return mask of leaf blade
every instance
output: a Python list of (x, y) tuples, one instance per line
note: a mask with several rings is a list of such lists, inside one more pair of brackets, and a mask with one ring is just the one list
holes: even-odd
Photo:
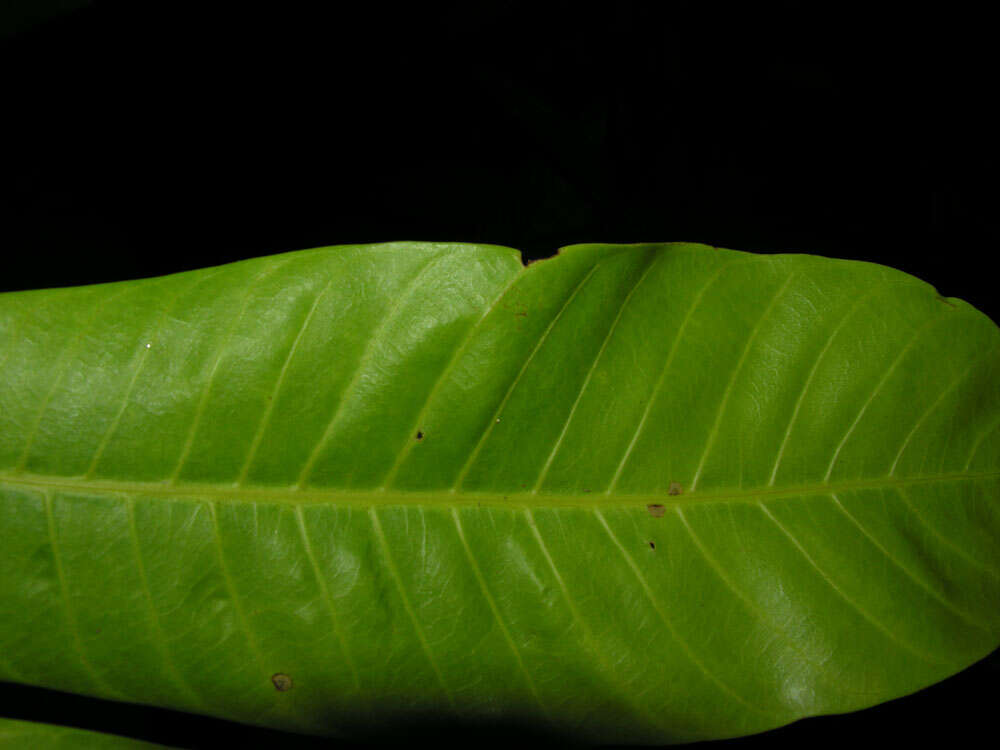
[[(0, 326), (7, 332), (0, 389), (0, 532), (11, 548), (1, 556), (3, 675), (24, 682), (196, 711), (297, 731), (350, 735), (435, 718), (484, 726), (498, 717), (593, 740), (661, 742), (745, 735), (810, 715), (851, 710), (919, 689), (982, 657), (1000, 642), (999, 331), (980, 313), (907, 275), (876, 265), (803, 256), (759, 256), (691, 245), (577, 246), (527, 269), (505, 248), (404, 243), (306, 251), (157, 280), (0, 296)], [(75, 636), (56, 620), (38, 622), (60, 599), (80, 615)], [(81, 327), (79, 311), (104, 303), (113, 311)]]

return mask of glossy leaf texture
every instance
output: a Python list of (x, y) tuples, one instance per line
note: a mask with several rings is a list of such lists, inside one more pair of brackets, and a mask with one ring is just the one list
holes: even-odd
[(0, 748), (44, 748), (48, 750), (119, 750), (165, 750), (164, 746), (129, 738), (68, 727), (0, 718)]
[(756, 733), (809, 715), (850, 711), (918, 690), (980, 659), (1000, 644), (1000, 331), (986, 316), (910, 276), (884, 266), (803, 255), (757, 255), (687, 244), (575, 246), (525, 268), (513, 249), (455, 244), (400, 243), (316, 249), (140, 281), (2, 295), (0, 304), (0, 678), (309, 733), (355, 736), (429, 724), (481, 728), (512, 724), (590, 741), (664, 743)]

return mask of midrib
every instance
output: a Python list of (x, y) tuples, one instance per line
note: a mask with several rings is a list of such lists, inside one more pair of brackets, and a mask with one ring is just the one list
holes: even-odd
[(646, 493), (573, 493), (478, 491), (408, 491), (368, 489), (339, 489), (237, 486), (201, 483), (172, 483), (73, 478), (22, 473), (15, 475), (0, 473), (0, 485), (88, 494), (118, 494), (141, 497), (204, 499), (225, 502), (304, 504), (331, 504), (362, 507), (404, 505), (450, 507), (463, 506), (480, 506), (526, 508), (565, 507), (596, 508), (656, 505), (670, 506), (709, 502), (759, 502), (766, 499), (800, 496), (813, 496), (862, 489), (895, 488), (926, 484), (994, 479), (1000, 477), (1000, 471), (947, 473), (906, 478), (884, 477), (782, 487), (707, 490), (677, 495)]

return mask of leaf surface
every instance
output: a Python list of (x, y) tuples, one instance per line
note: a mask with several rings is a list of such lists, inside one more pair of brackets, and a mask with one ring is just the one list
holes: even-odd
[(44, 748), (48, 750), (58, 750), (63, 747), (72, 750), (148, 750), (165, 749), (163, 745), (153, 744), (131, 738), (105, 734), (69, 727), (0, 718), (0, 748)]
[(658, 743), (751, 734), (811, 715), (854, 710), (915, 691), (978, 661), (1000, 643), (1000, 331), (986, 316), (910, 276), (882, 266), (803, 255), (756, 255), (695, 245), (579, 245), (524, 268), (516, 251), (492, 246), (399, 243), (316, 249), (154, 279), (0, 295), (0, 679), (173, 708), (308, 733), (355, 735), (433, 723), (486, 727), (507, 722), (592, 740)]

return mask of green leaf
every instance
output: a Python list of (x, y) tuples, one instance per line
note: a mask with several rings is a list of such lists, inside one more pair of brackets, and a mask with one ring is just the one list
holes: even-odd
[(73, 11), (78, 11), (92, 4), (92, 0), (5, 0), (0, 6), (0, 40), (8, 38)]
[(2, 295), (0, 310), (0, 678), (309, 733), (357, 735), (432, 722), (475, 727), (509, 723), (593, 740), (658, 743), (748, 734), (813, 715), (857, 709), (918, 690), (982, 658), (1000, 643), (1000, 334), (985, 315), (899, 271), (871, 264), (800, 255), (756, 255), (685, 244), (575, 247), (523, 269), (514, 250), (487, 246), (405, 243), (316, 249), (143, 281)]
[(100, 733), (68, 727), (0, 718), (0, 748), (44, 748), (48, 750), (57, 750), (62, 747), (71, 750), (153, 750), (164, 746), (129, 738)]

